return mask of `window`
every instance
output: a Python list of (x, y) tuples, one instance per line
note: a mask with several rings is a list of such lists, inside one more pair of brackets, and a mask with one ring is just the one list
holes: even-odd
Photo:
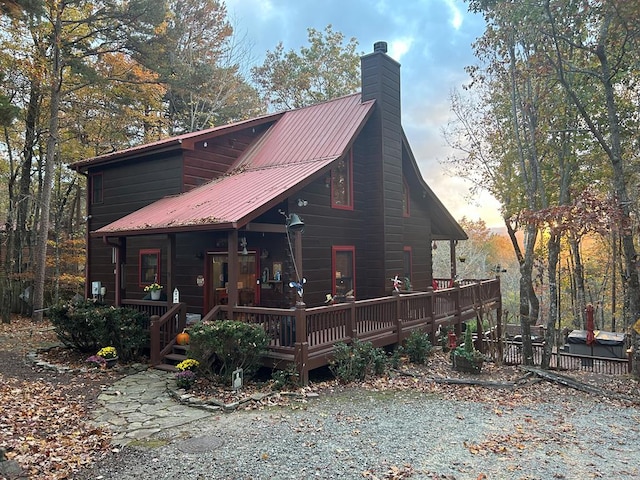
[(346, 156), (338, 160), (331, 172), (331, 189), (332, 207), (335, 208), (353, 210), (352, 179), (352, 150)]
[(412, 277), (412, 247), (406, 245), (403, 249), (403, 272), (404, 278), (408, 278), (410, 280)]
[(90, 176), (90, 196), (92, 204), (102, 203), (103, 199), (103, 176), (100, 172), (100, 174), (95, 174)]
[(402, 198), (403, 216), (405, 217), (409, 217), (410, 215), (410, 207), (409, 188), (407, 184), (405, 179), (403, 177), (402, 188)]
[(355, 247), (351, 246), (332, 246), (332, 275), (334, 279), (333, 291), (332, 294), (339, 301), (343, 301), (347, 295), (355, 295), (355, 279), (354, 275), (355, 269)]
[(156, 283), (160, 283), (160, 262), (161, 258), (159, 249), (147, 249), (139, 251), (139, 282), (140, 286), (145, 286), (155, 282)]

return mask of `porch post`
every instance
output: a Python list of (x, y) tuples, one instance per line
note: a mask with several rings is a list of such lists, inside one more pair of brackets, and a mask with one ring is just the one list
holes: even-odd
[(296, 326), (295, 335), (295, 360), (299, 375), (302, 385), (307, 385), (309, 380), (308, 359), (308, 350), (309, 346), (308, 341), (308, 337), (306, 313), (306, 307), (303, 301), (301, 300), (296, 303), (295, 312), (295, 322)]
[(122, 304), (123, 276), (123, 270), (124, 260), (126, 259), (126, 255), (124, 252), (125, 247), (123, 247), (123, 243), (126, 242), (126, 237), (118, 242), (118, 246), (113, 247), (115, 250), (115, 293), (114, 303), (116, 307), (120, 307)]
[(455, 278), (457, 274), (456, 257), (456, 247), (457, 241), (455, 240), (450, 240), (450, 254), (451, 276), (452, 282)]
[(172, 304), (173, 296), (174, 284), (175, 286), (174, 277), (174, 270), (176, 254), (175, 249), (175, 234), (169, 234), (167, 241), (167, 276), (166, 287), (167, 303)]
[[(297, 231), (294, 233), (295, 253), (295, 258), (294, 258), (296, 274), (300, 277), (295, 280), (298, 282), (302, 282), (304, 277), (303, 271), (302, 258), (302, 232)], [(304, 302), (303, 297), (298, 295), (296, 301), (296, 305), (300, 304), (305, 305)]]
[(228, 236), (228, 284), (228, 305), (231, 307), (238, 305), (238, 282), (239, 278), (238, 263), (238, 231), (234, 229), (229, 231)]

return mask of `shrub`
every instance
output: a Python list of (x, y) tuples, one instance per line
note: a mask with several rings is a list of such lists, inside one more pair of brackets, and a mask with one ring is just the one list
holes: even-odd
[(404, 351), (407, 355), (410, 362), (420, 364), (426, 364), (429, 356), (432, 350), (432, 345), (429, 339), (429, 335), (427, 333), (419, 331), (413, 331), (404, 343)]
[(286, 369), (280, 370), (273, 370), (271, 375), (273, 382), (273, 388), (276, 390), (282, 390), (289, 387), (292, 388), (296, 388), (300, 386), (300, 377), (297, 368), (296, 364), (289, 364)]
[(123, 362), (128, 361), (139, 355), (141, 348), (148, 344), (148, 334), (144, 327), (147, 321), (147, 316), (133, 309), (111, 307), (84, 300), (80, 302), (59, 303), (49, 309), (48, 316), (54, 326), (54, 330), (59, 339), (67, 346), (84, 353), (97, 351), (104, 345), (114, 346)]
[(231, 373), (238, 368), (242, 368), (245, 380), (250, 377), (259, 369), (261, 357), (265, 353), (269, 340), (265, 331), (261, 327), (242, 322), (229, 320), (222, 320), (205, 323), (200, 323), (190, 328), (190, 356), (198, 360), (202, 369), (207, 373), (220, 375), (225, 383), (229, 383)]
[(335, 343), (334, 358), (329, 362), (329, 367), (334, 376), (342, 382), (347, 383), (358, 380), (363, 380), (369, 375), (381, 375), (387, 370), (387, 357), (383, 349), (373, 347), (372, 342), (365, 342), (355, 339), (350, 346), (343, 342)]

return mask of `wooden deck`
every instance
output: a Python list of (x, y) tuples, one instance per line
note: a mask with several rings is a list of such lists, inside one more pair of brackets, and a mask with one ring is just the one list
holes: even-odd
[[(428, 332), (434, 342), (436, 330), (442, 325), (453, 325), (459, 333), (461, 322), (474, 318), (481, 308), (485, 313), (493, 309), (501, 316), (500, 278), (488, 280), (465, 282), (461, 285), (427, 292), (401, 293), (386, 297), (348, 302), (334, 305), (306, 308), (303, 304), (291, 309), (218, 306), (201, 320), (231, 319), (247, 322), (263, 327), (270, 337), (269, 351), (264, 360), (266, 365), (278, 367), (295, 364), (303, 381), (307, 383), (309, 371), (327, 365), (332, 357), (334, 346), (337, 342), (349, 342), (355, 339), (371, 342), (377, 347), (400, 343), (415, 330)], [(151, 364), (157, 365), (171, 349), (175, 340), (175, 335), (184, 329), (186, 324), (186, 304), (160, 304), (156, 302), (124, 300), (123, 305), (146, 311), (150, 316)]]

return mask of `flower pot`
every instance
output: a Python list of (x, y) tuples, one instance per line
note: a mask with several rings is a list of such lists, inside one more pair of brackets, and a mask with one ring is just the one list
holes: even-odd
[(468, 373), (473, 373), (477, 374), (481, 372), (483, 364), (483, 359), (470, 360), (465, 357), (458, 355), (453, 355), (452, 358), (453, 366), (454, 370), (461, 372)]
[(154, 290), (150, 291), (151, 300), (160, 300), (161, 292), (161, 290)]
[(113, 358), (109, 358), (105, 359), (106, 361), (106, 366), (107, 368), (111, 368), (115, 366), (117, 364), (118, 358), (119, 357), (115, 357)]

